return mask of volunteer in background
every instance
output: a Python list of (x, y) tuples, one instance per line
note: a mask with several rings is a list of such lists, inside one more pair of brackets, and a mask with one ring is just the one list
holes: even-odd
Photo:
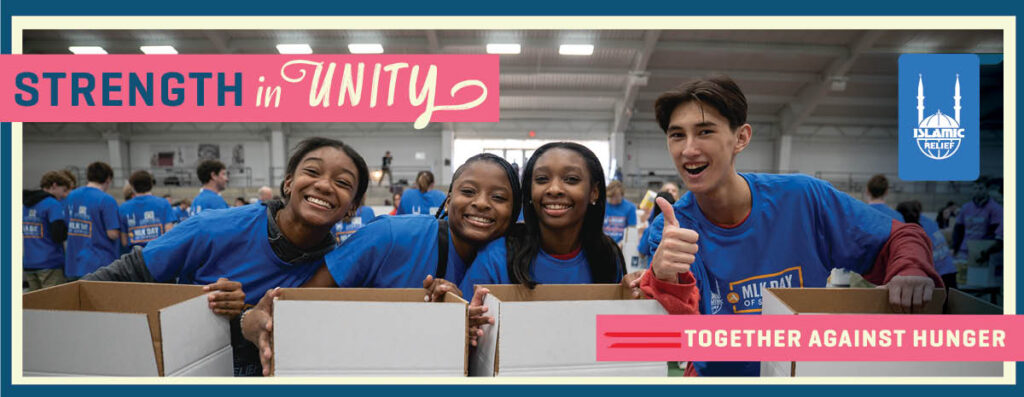
[(350, 236), (356, 231), (366, 225), (373, 220), (374, 216), (373, 209), (364, 205), (360, 205), (354, 216), (347, 216), (335, 225), (333, 229), (333, 233), (339, 246)]
[[(423, 215), (380, 217), (359, 230), (325, 258), (326, 264), (302, 287), (340, 287), (415, 288), (421, 286), (427, 290), (426, 300), (438, 301), (448, 292), (461, 293), (456, 286), (466, 272), (466, 264), (473, 263), (479, 249), (489, 242), (506, 234), (521, 206), (522, 198), (516, 173), (505, 160), (492, 154), (483, 153), (472, 157), (455, 171), (447, 200), (444, 204), (445, 212), (435, 217)], [(247, 338), (260, 346), (264, 374), (268, 374), (272, 365), (272, 303), (277, 290), (268, 292), (255, 308), (246, 312), (243, 330)]]
[(176, 203), (172, 209), (174, 215), (178, 223), (182, 222), (187, 219), (189, 215), (188, 211), (191, 205), (191, 201), (188, 199), (182, 199)]
[[(641, 256), (647, 257), (645, 259), (649, 264), (650, 258), (648, 257), (650, 250), (649, 240), (650, 232), (650, 227), (644, 229), (643, 233), (638, 242), (637, 250)], [(676, 200), (669, 192), (663, 191), (658, 193), (656, 197), (664, 198), (668, 204), (674, 204)], [(656, 218), (661, 212), (661, 207), (655, 204), (652, 214), (652, 218)]]
[(71, 187), (71, 182), (62, 172), (50, 171), (41, 177), (39, 190), (24, 190), (23, 195), (23, 278), (29, 285), (28, 292), (65, 283), (64, 266), (65, 262), (63, 244), (67, 236), (67, 226), (64, 215), (64, 211), (59, 201), (65, 199)]
[[(660, 96), (655, 103), (656, 119), (666, 135), (669, 152), (689, 192), (670, 207), (661, 199), (663, 213), (652, 224), (650, 238), (653, 273), (661, 280), (673, 280), (691, 270), (701, 291), (700, 312), (704, 314), (758, 314), (761, 309), (761, 288), (765, 285), (784, 287), (824, 287), (831, 268), (843, 268), (863, 274), (868, 281), (886, 286), (893, 311), (910, 313), (920, 310), (931, 298), (933, 288), (943, 284), (932, 264), (931, 243), (920, 226), (897, 222), (821, 180), (801, 175), (740, 174), (735, 171), (735, 157), (751, 143), (752, 129), (747, 122), (747, 100), (738, 86), (729, 78), (721, 75), (692, 81)], [(694, 362), (698, 375), (758, 376), (758, 362)]]
[(962, 205), (957, 217), (953, 232), (953, 244), (954, 256), (961, 259), (968, 258), (967, 240), (989, 240), (994, 239), (996, 229), (1002, 224), (1003, 216), (1003, 208), (991, 198), (987, 185), (989, 178), (981, 177), (974, 183), (974, 195), (970, 201)]
[(434, 215), (441, 205), (445, 200), (445, 195), (441, 191), (433, 190), (435, 180), (433, 174), (429, 171), (420, 171), (417, 175), (415, 182), (416, 189), (407, 189), (403, 192), (398, 209), (397, 215), (410, 214), (419, 214)]
[(614, 180), (608, 184), (606, 188), (607, 194), (607, 205), (605, 209), (603, 228), (604, 233), (610, 237), (616, 243), (620, 243), (623, 239), (626, 228), (637, 226), (636, 211), (636, 206), (631, 202), (624, 198), (624, 189), (620, 181)]
[(272, 189), (268, 186), (263, 186), (258, 189), (258, 198), (259, 202), (266, 201), (273, 199), (273, 193)]
[(916, 200), (898, 203), (896, 210), (901, 214), (906, 223), (915, 223), (920, 225), (924, 230), (932, 242), (932, 256), (936, 271), (941, 277), (946, 288), (957, 288), (957, 284), (956, 280), (957, 270), (954, 264), (951, 250), (947, 241), (935, 221), (927, 217), (921, 216), (922, 204)]
[(122, 191), (123, 197), (125, 202), (135, 197), (135, 192), (131, 186), (130, 184), (126, 184), (122, 189)]
[(889, 207), (886, 203), (886, 198), (888, 191), (889, 183), (886, 177), (881, 174), (875, 174), (868, 182), (866, 186), (867, 195), (869, 199), (868, 202), (869, 206), (885, 214), (891, 218), (901, 222), (905, 221), (904, 216), (899, 212)]
[[(209, 295), (210, 307), (216, 313), (234, 317), (240, 313), (245, 303), (256, 304), (267, 290), (277, 287), (298, 287), (324, 266), (323, 256), (336, 246), (330, 230), (343, 216), (353, 213), (366, 192), (369, 176), (365, 162), (354, 149), (337, 140), (316, 137), (302, 141), (288, 162), (281, 194), (285, 201), (273, 200), (226, 210), (208, 211), (192, 217), (142, 249), (137, 249), (84, 279), (106, 281), (175, 282), (182, 284), (206, 284), (208, 289), (221, 291)], [(238, 320), (232, 320), (236, 375), (258, 375), (261, 371), (255, 347), (242, 341)]]
[(191, 207), (189, 209), (189, 216), (193, 216), (207, 210), (225, 209), (229, 207), (225, 200), (220, 196), (221, 192), (226, 189), (228, 182), (228, 173), (223, 163), (215, 160), (205, 160), (197, 168), (197, 176), (203, 185), (199, 193), (192, 201)]
[[(523, 174), (523, 198), (528, 200), (524, 208), (524, 223), (514, 226), (507, 237), (495, 240), (480, 251), (460, 285), (465, 297), (472, 291), (469, 334), (472, 346), (483, 332), (479, 327), (493, 322), (493, 318), (484, 315), (488, 309), (481, 303), (489, 291), (485, 288), (473, 289), (478, 284), (522, 284), (531, 288), (538, 284), (568, 284), (619, 283), (625, 275), (625, 263), (618, 245), (602, 232), (606, 203), (604, 175), (599, 161), (592, 151), (581, 145), (570, 142), (554, 142), (539, 147), (527, 162)], [(687, 273), (674, 281), (658, 282), (647, 271), (641, 280), (643, 291), (653, 295), (672, 312), (696, 312), (697, 292), (693, 278)], [(666, 291), (668, 295), (656, 294), (656, 290)]]
[(129, 178), (130, 186), (136, 194), (134, 198), (123, 203), (119, 209), (119, 217), (121, 228), (121, 244), (127, 251), (136, 246), (144, 247), (147, 243), (154, 240), (169, 231), (176, 221), (170, 205), (166, 199), (156, 197), (151, 194), (151, 190), (155, 181), (150, 173), (141, 169), (133, 173)]
[(113, 176), (113, 169), (104, 162), (94, 162), (87, 167), (87, 185), (74, 190), (67, 197), (65, 204), (65, 216), (68, 222), (67, 254), (65, 264), (65, 275), (71, 282), (109, 263), (117, 258), (120, 233), (118, 209), (116, 200), (104, 192), (110, 187)]
[[(672, 182), (664, 182), (660, 188), (658, 193), (665, 192), (670, 194), (672, 198), (671, 202), (675, 203), (674, 202), (679, 199), (680, 195), (680, 191), (679, 186)], [(647, 225), (644, 225), (644, 230), (654, 218), (656, 216), (653, 214), (655, 206), (649, 209), (645, 209), (642, 215), (644, 220), (645, 218)], [(645, 230), (641, 231), (642, 234)]]
[(393, 209), (388, 215), (397, 215), (397, 212), (400, 205), (402, 194), (400, 193), (395, 193), (392, 198), (393, 202), (392, 201)]

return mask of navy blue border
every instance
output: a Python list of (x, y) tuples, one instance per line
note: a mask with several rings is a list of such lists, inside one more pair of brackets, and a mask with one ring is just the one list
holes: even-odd
[[(56, 15), (157, 15), (264, 16), (329, 15), (543, 15), (556, 16), (579, 15), (587, 16), (700, 15), (897, 15), (1018, 15), (1018, 9), (1007, 8), (1006, 2), (890, 1), (872, 0), (842, 3), (847, 9), (838, 8), (835, 2), (787, 3), (768, 1), (734, 0), (727, 3), (708, 1), (675, 1), (665, 4), (654, 2), (518, 1), (514, 2), (460, 1), (441, 2), (429, 1), (356, 2), (342, 1), (319, 4), (301, 4), (289, 1), (264, 4), (248, 1), (177, 0), (169, 2), (150, 2), (102, 3), (78, 0), (22, 1), (0, 1), (0, 54), (11, 54), (11, 16)], [(152, 396), (178, 396), (189, 394), (279, 395), (283, 392), (422, 395), (476, 392), (498, 395), (521, 395), (579, 393), (589, 395), (678, 395), (688, 393), (748, 393), (754, 395), (846, 395), (927, 393), (931, 395), (955, 395), (961, 397), (980, 392), (987, 396), (1006, 395), (1024, 396), (1022, 386), (837, 386), (821, 385), (793, 386), (743, 385), (687, 386), (601, 385), (569, 386), (491, 386), (467, 385), (407, 386), (393, 385), (371, 386), (294, 386), (288, 385), (170, 386), (157, 385), (135, 386), (12, 386), (11, 381), (11, 320), (10, 279), (14, 265), (10, 262), (11, 198), (11, 123), (0, 123), (0, 168), (0, 248), (3, 266), (0, 270), (1, 341), (3, 354), (0, 360), (0, 392), (6, 396), (141, 394)], [(1017, 286), (1024, 285), (1024, 269), (1018, 267)], [(1021, 26), (1017, 25), (1017, 53), (1021, 53)], [(1019, 382), (1024, 382), (1023, 366), (1019, 362), (1016, 375)], [(1018, 292), (1017, 300), (1018, 314), (1024, 305), (1023, 294)], [(1024, 139), (1018, 138), (1016, 152), (1024, 145)], [(1021, 76), (1017, 76), (1017, 93), (1021, 92)], [(390, 29), (401, 29), (401, 26), (381, 26)], [(1018, 232), (1017, 244), (1024, 233)], [(1018, 171), (1024, 163), (1018, 162)]]

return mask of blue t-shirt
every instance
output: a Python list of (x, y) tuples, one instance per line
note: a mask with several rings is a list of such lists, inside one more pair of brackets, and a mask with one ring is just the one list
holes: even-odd
[(194, 198), (188, 211), (188, 216), (195, 216), (203, 211), (230, 208), (226, 202), (219, 194), (208, 189), (203, 188), (198, 195)]
[(172, 212), (173, 218), (175, 222), (181, 222), (189, 217), (188, 211), (180, 208), (179, 206), (172, 206)]
[[(762, 288), (824, 287), (832, 268), (843, 268), (860, 273), (867, 272), (890, 235), (893, 220), (889, 217), (820, 180), (801, 175), (741, 174), (751, 191), (752, 208), (748, 218), (735, 228), (724, 228), (710, 222), (701, 211), (692, 193), (688, 192), (672, 206), (681, 227), (691, 229), (699, 234), (699, 249), (691, 269), (701, 292), (700, 314), (760, 314)], [(759, 375), (759, 364), (755, 362), (694, 362), (699, 375), (754, 376)], [(661, 240), (665, 217), (661, 213), (651, 226), (649, 255), (653, 256)]]
[(606, 208), (603, 229), (605, 234), (612, 238), (616, 243), (621, 242), (624, 236), (625, 229), (630, 226), (636, 226), (637, 222), (636, 215), (636, 206), (627, 200), (623, 199), (618, 205), (606, 204)]
[(206, 285), (215, 282), (221, 277), (240, 282), (246, 295), (245, 303), (256, 304), (268, 290), (277, 287), (287, 288), (298, 287), (307, 281), (324, 262), (322, 258), (304, 263), (290, 264), (279, 259), (272, 249), (268, 240), (268, 226), (267, 207), (263, 205), (247, 205), (221, 211), (208, 211), (192, 217), (178, 225), (161, 237), (149, 243), (142, 251), (143, 258), (154, 279), (160, 282), (176, 282), (180, 284)]
[[(422, 283), (428, 274), (437, 277), (438, 239), (438, 222), (434, 217), (423, 215), (378, 217), (357, 231), (340, 246), (324, 257), (328, 268), (338, 287), (396, 288), (422, 288)], [(466, 271), (466, 266), (455, 250), (449, 230), (447, 266), (444, 278), (458, 286)]]
[(902, 214), (883, 203), (873, 203), (868, 205), (869, 206), (891, 217), (891, 218), (901, 222), (905, 222), (904, 218)]
[(164, 224), (176, 222), (172, 212), (170, 204), (164, 199), (150, 195), (142, 195), (134, 198), (122, 204), (119, 210), (121, 233), (127, 237), (128, 245), (126, 249), (136, 246), (144, 246), (149, 242), (159, 237), (165, 233)]
[(50, 223), (64, 220), (64, 211), (57, 199), (48, 196), (31, 207), (23, 207), (23, 269), (47, 269), (62, 268), (65, 262), (62, 245), (54, 242), (50, 237)]
[(933, 263), (938, 274), (943, 275), (957, 272), (953, 260), (952, 252), (944, 236), (940, 230), (936, 221), (926, 217), (921, 217), (919, 220), (921, 226), (929, 237), (932, 243)]
[(84, 186), (73, 190), (66, 199), (65, 216), (68, 222), (67, 254), (65, 264), (66, 277), (76, 278), (86, 275), (105, 265), (109, 264), (117, 258), (119, 247), (119, 241), (108, 237), (107, 230), (119, 230), (119, 220), (117, 203), (113, 197), (94, 187)]
[(445, 199), (445, 194), (437, 190), (431, 190), (424, 193), (416, 189), (406, 189), (403, 193), (401, 198), (399, 207), (396, 215), (413, 214), (417, 214), (434, 215), (439, 207), (442, 205)]
[(956, 225), (964, 225), (965, 229), (965, 233), (959, 249), (959, 255), (964, 258), (967, 258), (967, 242), (971, 240), (992, 239), (996, 238), (993, 233), (994, 228), (1002, 224), (1003, 214), (1003, 210), (1001, 206), (992, 199), (988, 199), (983, 205), (979, 207), (972, 201), (965, 203), (958, 214), (956, 220)]
[[(569, 259), (557, 259), (540, 249), (530, 268), (531, 279), (540, 284), (591, 284), (592, 280), (589, 264), (582, 250), (575, 256)], [(459, 287), (466, 296), (470, 298), (475, 285), (488, 284), (512, 284), (507, 265), (507, 253), (505, 238), (503, 237), (491, 242), (480, 251)], [(622, 275), (620, 265), (616, 280), (621, 280)]]

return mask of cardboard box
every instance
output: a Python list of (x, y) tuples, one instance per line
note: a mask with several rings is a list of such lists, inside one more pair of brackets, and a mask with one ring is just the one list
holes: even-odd
[(491, 292), (484, 301), (495, 321), (493, 325), (484, 327), (485, 333), (472, 353), (470, 372), (471, 376), (667, 376), (666, 362), (596, 362), (596, 315), (601, 314), (667, 314), (658, 301), (632, 299), (631, 291), (618, 285), (538, 285), (533, 291), (520, 285), (485, 285)]
[(207, 297), (201, 286), (185, 285), (79, 281), (28, 293), (23, 296), (23, 367), (25, 376), (233, 376), (233, 363), (229, 324), (226, 318), (215, 314), (209, 309)]
[(274, 302), (274, 371), (277, 376), (464, 376), (467, 370), (467, 302), (451, 292), (446, 294), (443, 302), (424, 302), (424, 289), (389, 289), (327, 288), (323, 289), (282, 289), (280, 297)]
[[(1003, 362), (784, 362), (761, 362), (761, 376), (915, 376), (1003, 376)], [(762, 315), (856, 314), (893, 314), (888, 301), (888, 291), (879, 289), (847, 289), (801, 288), (797, 289), (764, 289), (762, 305)], [(948, 300), (944, 290), (936, 289), (932, 301), (925, 307), (924, 314), (1002, 314), (1002, 309), (955, 289), (949, 290)]]

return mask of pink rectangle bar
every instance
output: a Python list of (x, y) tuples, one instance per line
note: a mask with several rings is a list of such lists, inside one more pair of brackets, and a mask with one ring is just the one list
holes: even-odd
[(1019, 361), (1024, 360), (1024, 317), (1005, 315), (797, 315), (791, 316), (717, 315), (656, 316), (652, 315), (598, 315), (597, 320), (597, 361)]
[(0, 121), (45, 122), (412, 122), (417, 130), (432, 122), (499, 122), (499, 59), (497, 55), (318, 55), (3, 55), (0, 69), (0, 112)]

